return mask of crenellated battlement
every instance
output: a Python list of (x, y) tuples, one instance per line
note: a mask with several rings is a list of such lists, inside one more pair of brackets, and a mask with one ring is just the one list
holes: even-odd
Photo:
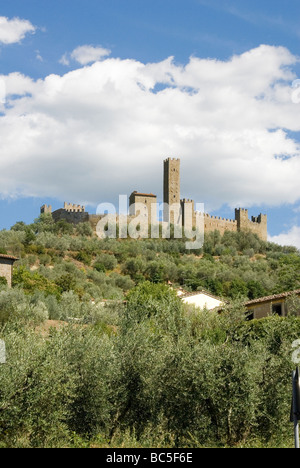
[(41, 207), (40, 212), (42, 214), (51, 214), (52, 212), (52, 206), (50, 205), (45, 204)]
[(166, 159), (165, 158), (164, 163), (171, 162), (169, 161), (173, 162), (175, 161), (180, 162), (180, 158), (172, 158), (170, 157)]
[(68, 212), (80, 213), (84, 213), (85, 211), (85, 206), (78, 205), (64, 202), (64, 210)]

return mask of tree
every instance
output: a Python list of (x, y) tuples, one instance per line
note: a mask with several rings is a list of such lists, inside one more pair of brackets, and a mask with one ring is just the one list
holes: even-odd
[(21, 266), (14, 270), (13, 281), (13, 286), (21, 286), (27, 294), (31, 294), (38, 290), (45, 292), (48, 296), (49, 294), (58, 295), (60, 294), (60, 290), (55, 283), (49, 280), (37, 272), (32, 273), (23, 266)]
[(259, 281), (252, 280), (247, 282), (248, 296), (250, 300), (265, 296), (266, 295), (266, 291), (262, 285)]
[(235, 279), (231, 282), (229, 294), (232, 299), (236, 299), (238, 298), (245, 297), (246, 298), (248, 293), (248, 289), (246, 284), (242, 279), (236, 278), (238, 279)]

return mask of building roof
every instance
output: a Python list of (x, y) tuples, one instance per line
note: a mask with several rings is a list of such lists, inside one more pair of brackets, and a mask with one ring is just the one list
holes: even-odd
[(16, 257), (4, 254), (0, 254), (0, 260), (1, 258), (3, 259), (7, 259), (15, 261), (20, 260)]
[(299, 295), (300, 293), (300, 289), (295, 290), (286, 292), (283, 292), (279, 294), (272, 295), (259, 298), (249, 301), (248, 300), (245, 304), (246, 306), (251, 305), (253, 305), (265, 302), (271, 302), (271, 301), (283, 299), (290, 296), (294, 294)]
[(157, 196), (151, 193), (150, 194), (137, 192), (138, 191), (134, 191), (131, 195), (131, 196), (135, 195), (134, 196), (152, 197), (155, 197), (156, 199)]
[(201, 295), (202, 294), (210, 297), (219, 301), (224, 302), (224, 300), (219, 297), (216, 296), (205, 290), (198, 290), (200, 291), (193, 292), (191, 293), (187, 292), (179, 297), (183, 299), (194, 296)]

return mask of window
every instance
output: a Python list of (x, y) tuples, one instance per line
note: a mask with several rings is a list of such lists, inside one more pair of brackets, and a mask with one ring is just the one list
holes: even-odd
[(272, 313), (279, 316), (282, 316), (282, 304), (280, 303), (278, 304), (273, 304), (272, 307)]
[(254, 319), (254, 312), (248, 312), (246, 316), (246, 320), (249, 321), (255, 320)]

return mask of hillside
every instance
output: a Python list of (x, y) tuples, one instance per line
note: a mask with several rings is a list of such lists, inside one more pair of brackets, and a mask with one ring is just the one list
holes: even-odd
[[(247, 321), (240, 300), (272, 292), (299, 288), (299, 252), (293, 248), (285, 248), (260, 241), (255, 235), (242, 233), (220, 235), (216, 233), (208, 235), (201, 251), (186, 253), (184, 240), (99, 240), (85, 223), (75, 227), (64, 223), (53, 224), (51, 217), (44, 215), (29, 226), (19, 222), (8, 231), (0, 231), (0, 252), (20, 257), (15, 267), (13, 288), (9, 290), (2, 280), (0, 288), (0, 338), (6, 345), (6, 363), (0, 366), (0, 447), (201, 447), (292, 446), (293, 440), (290, 422), (291, 344), (300, 336), (300, 320), (298, 316), (278, 317)], [(184, 305), (166, 282), (192, 290), (204, 288), (232, 300), (222, 313), (195, 310)]]
[(170, 282), (175, 286), (180, 286), (189, 291), (205, 289), (218, 296), (234, 299), (238, 297), (253, 299), (261, 296), (299, 288), (300, 284), (300, 255), (295, 247), (283, 247), (260, 240), (257, 236), (251, 233), (226, 233), (223, 237), (217, 232), (206, 235), (204, 246), (200, 251), (186, 252), (184, 240), (129, 240), (109, 239), (101, 240), (96, 237), (88, 224), (79, 224), (76, 228), (62, 221), (54, 225), (50, 215), (42, 215), (30, 226), (18, 221), (9, 231), (0, 231), (0, 252), (16, 255), (20, 260), (15, 264), (14, 285), (21, 286), (26, 293), (42, 292), (47, 296), (52, 295), (59, 299), (64, 292), (74, 291), (80, 299), (109, 300), (122, 300), (127, 292), (142, 281), (148, 280), (155, 283), (165, 283)]

